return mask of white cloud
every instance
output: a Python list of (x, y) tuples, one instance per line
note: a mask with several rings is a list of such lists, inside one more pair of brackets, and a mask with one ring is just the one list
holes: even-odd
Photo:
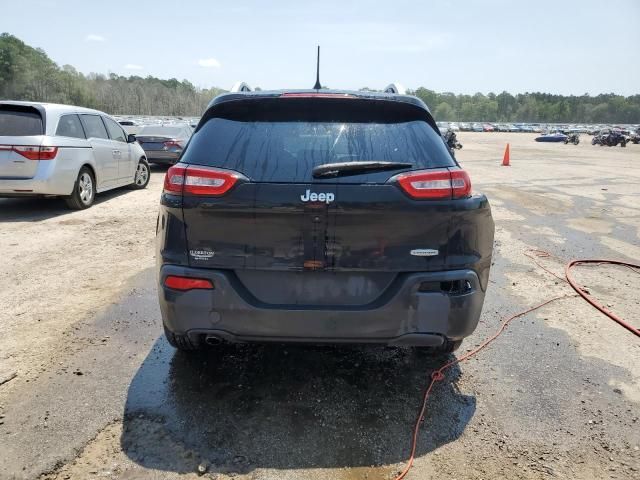
[(140, 65), (134, 64), (127, 64), (123, 67), (126, 69), (131, 70), (140, 70), (144, 69), (144, 67)]
[(106, 41), (106, 38), (100, 35), (94, 34), (89, 34), (85, 39), (85, 41), (92, 42), (102, 42)]
[(213, 67), (217, 68), (221, 67), (221, 65), (219, 61), (214, 58), (208, 58), (206, 59), (199, 59), (198, 61), (198, 65), (202, 67), (208, 68), (212, 68)]

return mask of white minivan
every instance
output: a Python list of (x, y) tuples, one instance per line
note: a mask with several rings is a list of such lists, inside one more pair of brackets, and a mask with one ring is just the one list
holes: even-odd
[(45, 103), (14, 101), (0, 101), (0, 197), (45, 196), (63, 196), (71, 209), (85, 209), (93, 204), (96, 193), (127, 185), (137, 189), (145, 188), (149, 182), (150, 172), (145, 153), (133, 135), (127, 135), (121, 126), (110, 116), (100, 111), (74, 106)]

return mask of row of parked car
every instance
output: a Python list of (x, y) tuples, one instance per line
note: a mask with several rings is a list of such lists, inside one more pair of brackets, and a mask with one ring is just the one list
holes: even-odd
[(494, 132), (516, 132), (539, 133), (559, 131), (570, 133), (586, 133), (594, 136), (604, 129), (618, 130), (625, 135), (631, 135), (639, 129), (640, 125), (584, 125), (562, 124), (542, 124), (512, 123), (514, 124), (503, 123), (473, 122), (475, 123), (453, 122), (436, 122), (442, 133), (448, 130), (457, 131)]

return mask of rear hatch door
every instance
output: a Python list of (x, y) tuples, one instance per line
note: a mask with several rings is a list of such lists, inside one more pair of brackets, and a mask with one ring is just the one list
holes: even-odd
[(32, 107), (12, 104), (0, 104), (0, 179), (30, 179), (36, 174), (39, 161), (30, 159), (30, 150), (39, 148), (43, 141), (44, 123), (41, 112), (37, 109)]
[[(372, 302), (388, 288), (399, 273), (440, 269), (445, 266), (451, 209), (447, 202), (419, 202), (411, 199), (389, 180), (398, 173), (416, 169), (456, 167), (427, 111), (416, 106), (383, 100), (312, 98), (278, 98), (240, 101), (209, 111), (180, 160), (194, 166), (207, 166), (239, 172), (247, 178), (222, 197), (188, 196), (182, 201), (191, 266), (232, 269), (244, 287), (259, 300), (271, 304), (342, 305), (362, 305)], [(343, 176), (314, 176), (314, 167), (330, 163), (358, 162), (371, 160), (411, 164), (394, 170), (358, 172)], [(412, 255), (411, 250), (432, 249), (439, 253), (429, 256)]]

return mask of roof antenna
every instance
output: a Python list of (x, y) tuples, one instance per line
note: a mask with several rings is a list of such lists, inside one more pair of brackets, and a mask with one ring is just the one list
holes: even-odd
[(322, 88), (320, 83), (319, 76), (320, 53), (320, 46), (318, 46), (317, 49), (317, 71), (316, 82), (313, 88), (314, 89), (319, 90)]

